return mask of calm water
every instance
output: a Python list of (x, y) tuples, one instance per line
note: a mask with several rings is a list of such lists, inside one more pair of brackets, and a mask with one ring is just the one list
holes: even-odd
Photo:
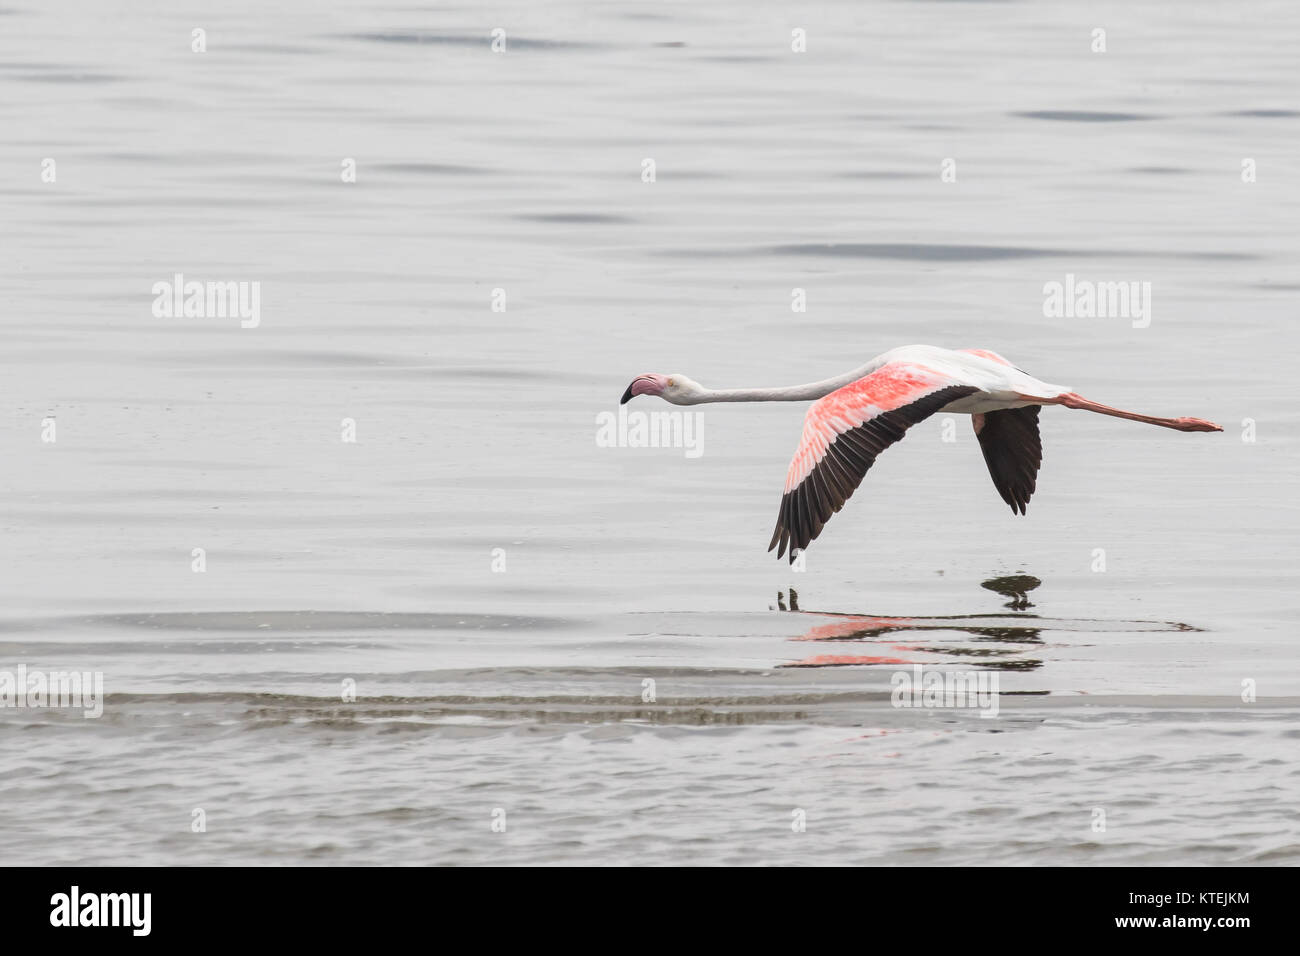
[[(8, 863), (1267, 863), (1300, 863), (1300, 665), (1297, 586), (1296, 223), (1300, 218), (1299, 9), (1286, 3), (1095, 5), (828, 2), (793, 14), (786, 4), (438, 4), (331, 10), (304, 3), (173, 4), (144, 18), (92, 3), (8, 6), (0, 12), (0, 315), (1, 669), (102, 671), (105, 711), (0, 708), (0, 844)], [(638, 372), (682, 372), (716, 388), (819, 380), (910, 342), (997, 349), (1032, 373), (1113, 405), (1221, 421), (1223, 435), (1186, 435), (1054, 408), (1043, 412), (1045, 461), (1029, 516), (1013, 518), (995, 493), (968, 425), (928, 420), (885, 457), (795, 572), (766, 550), (803, 406), (705, 406), (701, 451), (599, 447), (595, 424)], [(999, 711), (891, 707), (891, 679), (916, 665), (999, 677)], [(194, 281), (260, 282), (260, 320), (155, 317), (152, 287), (180, 273)], [(1079, 280), (1151, 282), (1151, 320), (1043, 317), (1044, 283)], [(1090, 52), (1095, 26), (1107, 30), (1107, 53)], [(792, 29), (807, 30), (807, 53), (791, 52)]]

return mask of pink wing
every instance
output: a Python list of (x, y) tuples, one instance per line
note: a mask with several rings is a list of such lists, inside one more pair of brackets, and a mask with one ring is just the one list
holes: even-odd
[(1012, 367), (1010, 362), (1002, 356), (997, 353), (990, 350), (982, 349), (963, 349), (958, 351), (984, 358), (1005, 366)]
[(820, 399), (806, 413), (800, 444), (789, 468), (777, 522), (769, 551), (779, 545), (778, 558), (789, 548), (791, 564), (796, 553), (818, 537), (825, 524), (853, 494), (880, 452), (902, 438), (908, 428), (954, 401), (980, 390), (920, 365), (896, 361)]

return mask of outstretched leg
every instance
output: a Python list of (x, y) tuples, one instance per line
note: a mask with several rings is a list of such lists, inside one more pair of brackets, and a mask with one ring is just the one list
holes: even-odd
[(1115, 417), (1138, 421), (1182, 431), (1223, 431), (1222, 427), (1212, 422), (1196, 418), (1185, 417), (1177, 418), (1165, 418), (1150, 416), (1106, 406), (1086, 399), (1076, 393), (1068, 392), (1051, 399), (1046, 399), (1027, 396), (1020, 396), (1027, 400), (1044, 405), (1055, 404), (1070, 408), (1081, 409)]

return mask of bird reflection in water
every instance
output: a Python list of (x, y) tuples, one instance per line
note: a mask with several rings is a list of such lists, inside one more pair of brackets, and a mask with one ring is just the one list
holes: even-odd
[(981, 587), (1013, 599), (1003, 606), (1016, 610), (1024, 610), (1035, 606), (1027, 599), (1027, 593), (1041, 586), (1041, 580), (1031, 575), (1023, 574), (998, 577), (982, 582)]
[[(838, 643), (877, 642), (887, 634), (931, 632), (936, 640), (911, 643), (887, 643), (889, 654), (868, 655), (832, 653), (814, 655), (783, 665), (789, 667), (813, 667), (888, 664), (963, 662), (999, 670), (1034, 670), (1043, 662), (1022, 656), (1026, 649), (1042, 643), (1042, 631), (1054, 623), (1031, 614), (974, 614), (943, 616), (900, 617), (801, 611), (797, 591), (779, 592), (774, 610), (813, 614), (828, 619), (791, 640)], [(1023, 573), (986, 580), (981, 586), (1012, 599), (1006, 606), (1020, 613), (1032, 606), (1026, 594), (1041, 585), (1040, 579)], [(953, 639), (962, 640), (962, 634), (978, 643), (953, 643)]]
[[(1024, 656), (1026, 652), (1044, 645), (1043, 632), (1118, 633), (1161, 631), (1196, 631), (1200, 628), (1179, 622), (1051, 618), (1026, 611), (1033, 606), (1027, 595), (1043, 583), (1037, 578), (1020, 572), (983, 581), (982, 588), (1011, 599), (1006, 605), (1012, 613), (901, 617), (807, 611), (800, 609), (798, 594), (792, 589), (779, 595), (774, 610), (806, 614), (818, 622), (791, 640), (840, 644), (868, 644), (890, 653), (877, 655), (819, 654), (781, 665), (787, 667), (816, 667), (882, 664), (965, 664), (1000, 670), (1034, 670), (1042, 666), (1043, 661)], [(910, 643), (894, 643), (903, 632), (918, 636)]]

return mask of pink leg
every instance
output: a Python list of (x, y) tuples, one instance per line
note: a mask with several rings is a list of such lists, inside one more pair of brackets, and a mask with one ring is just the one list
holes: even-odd
[(1196, 418), (1185, 417), (1177, 418), (1160, 418), (1122, 410), (1100, 404), (1086, 399), (1076, 393), (1069, 392), (1052, 399), (1032, 398), (1026, 395), (1022, 397), (1040, 404), (1057, 404), (1069, 408), (1081, 409), (1115, 417), (1138, 421), (1182, 431), (1223, 431), (1222, 427), (1212, 422)]

